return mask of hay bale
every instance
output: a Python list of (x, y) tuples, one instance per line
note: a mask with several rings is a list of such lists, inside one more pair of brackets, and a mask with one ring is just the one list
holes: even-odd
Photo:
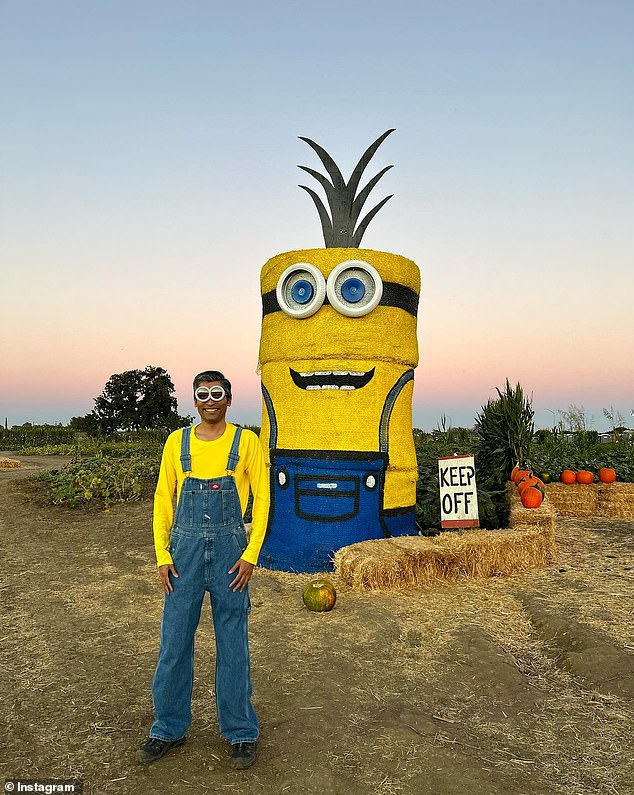
[(0, 457), (0, 469), (20, 468), (23, 465), (20, 461), (4, 457)]
[(555, 510), (550, 500), (546, 498), (538, 508), (525, 508), (522, 503), (517, 488), (514, 483), (510, 482), (507, 485), (507, 497), (510, 508), (510, 527), (515, 528), (519, 526), (528, 527), (526, 526), (540, 527), (549, 532), (554, 533), (555, 529)]
[(546, 484), (546, 497), (552, 504), (557, 514), (566, 517), (584, 518), (596, 516), (598, 512), (598, 490), (596, 485), (592, 484), (587, 485), (575, 483), (570, 485), (561, 483)]
[(434, 538), (411, 536), (365, 541), (350, 545), (337, 551), (334, 558), (335, 569), (342, 583), (350, 587), (362, 590), (381, 590), (453, 582), (466, 578), (481, 578), (523, 572), (552, 562), (555, 552), (553, 531), (542, 526), (535, 525), (506, 530), (469, 530), (462, 533), (445, 532)]
[(598, 515), (603, 518), (615, 519), (634, 520), (634, 483), (617, 483), (605, 484), (601, 483), (596, 486), (598, 495)]

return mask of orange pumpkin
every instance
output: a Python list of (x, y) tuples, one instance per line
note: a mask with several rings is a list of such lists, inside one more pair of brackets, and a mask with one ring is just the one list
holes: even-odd
[(614, 469), (610, 468), (601, 468), (598, 473), (599, 478), (601, 482), (607, 484), (615, 482), (616, 478), (616, 473)]
[(587, 470), (581, 470), (577, 472), (576, 479), (578, 483), (583, 484), (592, 484), (594, 481), (594, 474)]
[(513, 470), (511, 473), (511, 479), (516, 486), (522, 478), (532, 474), (531, 469), (520, 468), (519, 463)]
[(533, 486), (530, 486), (523, 491), (521, 497), (522, 505), (527, 508), (537, 508), (543, 503), (544, 496), (540, 490)]
[(576, 482), (577, 477), (575, 472), (571, 470), (565, 469), (561, 474), (561, 481), (565, 484), (572, 484)]
[(526, 469), (521, 469), (517, 474), (516, 478), (514, 482), (518, 486), (528, 478), (533, 477), (533, 471)]
[(516, 485), (523, 475), (525, 475), (528, 470), (518, 464), (516, 464), (511, 473), (510, 478)]
[(541, 491), (545, 497), (545, 487), (542, 481), (538, 477), (534, 476), (529, 476), (531, 477), (524, 478), (518, 486), (518, 491), (521, 496), (527, 488), (536, 488)]

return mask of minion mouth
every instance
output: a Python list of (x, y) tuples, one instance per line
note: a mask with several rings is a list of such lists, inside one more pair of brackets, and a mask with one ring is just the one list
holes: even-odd
[(368, 384), (373, 377), (376, 368), (366, 372), (342, 371), (318, 371), (301, 373), (289, 368), (292, 379), (295, 385), (304, 390), (333, 390), (352, 391), (363, 387)]

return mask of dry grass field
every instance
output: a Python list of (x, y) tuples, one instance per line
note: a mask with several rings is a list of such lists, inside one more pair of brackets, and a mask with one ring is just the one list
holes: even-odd
[(193, 793), (392, 795), (627, 795), (634, 791), (631, 738), (634, 691), (634, 642), (632, 638), (634, 522), (558, 519), (555, 563), (527, 574), (388, 592), (363, 593), (340, 585), (334, 611), (316, 615), (303, 608), (300, 591), (309, 577), (256, 570), (251, 588), (251, 641), (255, 702), (262, 724), (259, 760), (249, 772), (233, 773), (215, 718), (213, 686), (214, 650), (209, 608), (204, 609), (197, 640), (194, 720), (186, 745), (149, 767), (137, 765), (134, 753), (152, 721), (150, 686), (156, 657), (162, 602), (153, 560), (150, 502), (120, 504), (108, 512), (47, 507), (29, 477), (61, 460), (10, 455), (23, 466), (0, 470), (0, 525), (4, 548), (1, 582), (4, 747), (0, 752), (3, 776), (84, 778), (85, 791), (96, 795)]

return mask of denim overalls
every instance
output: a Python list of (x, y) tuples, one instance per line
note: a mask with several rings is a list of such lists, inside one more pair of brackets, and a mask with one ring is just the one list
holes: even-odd
[(216, 645), (215, 687), (218, 721), (221, 735), (233, 744), (257, 740), (259, 732), (258, 718), (251, 703), (251, 685), (248, 637), (248, 614), (250, 607), (247, 587), (241, 592), (232, 590), (228, 585), (237, 575), (228, 571), (243, 554), (247, 545), (240, 501), (233, 474), (238, 463), (241, 428), (237, 428), (227, 463), (227, 475), (218, 478), (202, 479), (191, 477), (190, 435), (194, 427), (182, 430), (181, 465), (185, 475), (172, 527), (169, 549), (179, 578), (169, 577), (174, 591), (165, 596), (158, 661), (152, 689), (155, 717), (149, 736), (168, 741), (183, 738), (191, 722), (191, 702), (193, 682), (194, 638), (199, 621), (205, 590), (210, 593)]

